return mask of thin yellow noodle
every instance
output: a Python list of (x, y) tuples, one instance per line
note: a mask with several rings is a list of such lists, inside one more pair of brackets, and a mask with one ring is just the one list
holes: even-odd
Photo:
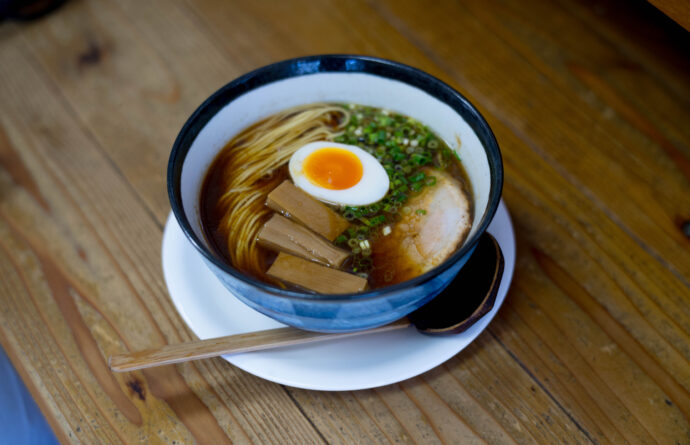
[(307, 143), (320, 140), (331, 140), (340, 133), (349, 120), (349, 113), (341, 107), (327, 104), (312, 104), (289, 109), (268, 118), (244, 130), (232, 139), (223, 150), (218, 161), (223, 163), (222, 195), (217, 204), (222, 216), (219, 229), (227, 241), (228, 252), (233, 266), (256, 277), (271, 281), (265, 274), (266, 260), (264, 251), (258, 248), (256, 238), (261, 227), (272, 213), (265, 205), (266, 196), (286, 178), (285, 169), (281, 169), (296, 150)]

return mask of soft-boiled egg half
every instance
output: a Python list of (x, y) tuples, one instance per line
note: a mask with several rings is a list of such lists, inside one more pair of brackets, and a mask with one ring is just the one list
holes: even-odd
[(366, 205), (376, 202), (383, 198), (389, 189), (389, 179), (385, 170), (375, 157), (356, 146), (325, 141), (320, 141), (307, 144), (298, 149), (292, 156), (289, 163), (289, 171), (295, 185), (317, 199), (331, 204), (357, 206)]

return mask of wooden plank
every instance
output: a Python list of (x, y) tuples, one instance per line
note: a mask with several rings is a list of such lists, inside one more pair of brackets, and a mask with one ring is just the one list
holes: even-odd
[(650, 0), (650, 2), (672, 19), (688, 31), (690, 31), (690, 4), (681, 0)]
[[(161, 230), (94, 141), (80, 127), (46, 83), (17, 35), (0, 46), (0, 76), (2, 80), (0, 121), (15, 156), (23, 163), (36, 185), (33, 190), (45, 198), (49, 212), (5, 172), (6, 191), (1, 215), (7, 236), (3, 236), (5, 256), (16, 265), (4, 269), (2, 275), (20, 273), (30, 298), (17, 299), (23, 294), (10, 289), (2, 295), (17, 295), (15, 315), (37, 311), (45, 323), (25, 322), (29, 331), (19, 337), (24, 340), (51, 337), (57, 342), (57, 348), (24, 365), (33, 372), (50, 367), (60, 371), (53, 384), (44, 373), (41, 384), (61, 387), (69, 398), (51, 406), (62, 429), (87, 441), (114, 443), (137, 437), (218, 442), (257, 440), (280, 441), (280, 436), (320, 441), (309, 424), (279, 386), (248, 376), (242, 385), (226, 385), (244, 374), (221, 361), (210, 361), (194, 366), (170, 367), (115, 377), (103, 370), (105, 356), (124, 350), (190, 339), (191, 335), (169, 301), (159, 269)], [(260, 393), (265, 405), (239, 409), (237, 402)], [(43, 393), (49, 401), (54, 390)], [(17, 247), (5, 244), (16, 238)], [(90, 314), (92, 324), (85, 322), (86, 314)], [(87, 430), (81, 422), (95, 425)], [(279, 436), (274, 425), (281, 425)], [(63, 417), (58, 414), (74, 412)]]
[[(479, 2), (466, 2), (466, 6), (486, 27), (499, 36), (562, 91), (571, 91), (584, 102), (579, 106), (588, 108), (602, 121), (607, 121), (608, 131), (619, 129), (612, 134), (613, 138), (622, 142), (623, 146), (633, 146), (641, 162), (651, 165), (658, 163), (662, 169), (670, 167), (690, 180), (690, 146), (683, 142), (690, 140), (690, 128), (682, 123), (690, 118), (690, 109), (678, 101), (675, 93), (666, 82), (661, 82), (650, 69), (633, 58), (622, 57), (616, 44), (595, 32), (582, 33), (583, 26), (593, 29), (591, 24), (577, 18), (563, 9), (533, 1), (528, 9), (509, 2), (488, 10)], [(671, 176), (668, 181), (677, 183), (680, 178)], [(657, 190), (663, 191), (663, 185), (658, 183)], [(640, 139), (648, 139), (648, 143), (643, 143)]]
[(161, 225), (165, 222), (169, 210), (164, 171), (173, 141), (184, 122), (194, 109), (217, 88), (251, 67), (246, 64), (238, 65), (218, 52), (186, 10), (173, 1), (158, 5), (107, 1), (65, 5), (55, 17), (41, 26), (29, 27), (24, 34), (29, 49), (54, 82), (66, 105), (141, 197)]
[(670, 24), (667, 17), (647, 2), (628, 2), (624, 0), (602, 0), (593, 5), (591, 2), (580, 0), (560, 0), (559, 2), (564, 9), (576, 17), (593, 32), (602, 36), (615, 44), (620, 54), (642, 65), (655, 74), (660, 83), (666, 83), (675, 94), (679, 101), (687, 103), (690, 96), (690, 86), (687, 81), (687, 73), (690, 68), (690, 58), (681, 54), (687, 54), (687, 45), (688, 33), (677, 26)]
[[(627, 238), (627, 234), (606, 218), (587, 211), (587, 203), (577, 196), (578, 190), (553, 171), (544, 166), (536, 154), (523, 151), (515, 155), (523, 161), (529, 162), (540, 175), (553, 183), (547, 190), (532, 183), (526, 178), (515, 177), (514, 186), (532, 202), (537, 202), (540, 209), (550, 206), (559, 206), (557, 211), (547, 218), (558, 221), (564, 233), (571, 233), (578, 237), (578, 245), (585, 251), (578, 266), (577, 257), (560, 258), (570, 271), (577, 273), (580, 278), (587, 279), (589, 285), (616, 313), (625, 314), (624, 319), (652, 324), (669, 342), (669, 352), (676, 348), (688, 360), (687, 335), (690, 318), (689, 308), (683, 303), (686, 289), (683, 283), (675, 283), (670, 272), (639, 248), (632, 258), (623, 252), (621, 245)], [(544, 234), (535, 221), (530, 226), (534, 232), (529, 232), (534, 243), (552, 253), (557, 252), (539, 237)], [(510, 171), (516, 167), (512, 159), (506, 158), (506, 166)], [(635, 272), (640, 265), (652, 273), (643, 275)], [(630, 330), (642, 333), (650, 329), (630, 326)], [(568, 244), (568, 235), (564, 235), (558, 245)], [(600, 281), (608, 276), (617, 286)], [(650, 341), (649, 346), (656, 350), (660, 342)], [(512, 194), (513, 190), (510, 186), (505, 192), (511, 196), (520, 196)], [(597, 262), (600, 269), (593, 267)], [(667, 355), (659, 352), (660, 357)]]

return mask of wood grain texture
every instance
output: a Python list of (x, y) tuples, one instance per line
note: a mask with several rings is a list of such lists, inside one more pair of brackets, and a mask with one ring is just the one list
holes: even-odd
[(650, 0), (650, 2), (662, 11), (668, 16), (686, 29), (690, 31), (690, 4), (681, 0)]
[[(73, 0), (37, 23), (0, 23), (0, 341), (61, 441), (72, 443), (680, 443), (690, 443), (690, 238), (682, 231), (690, 222), (690, 36), (650, 4), (642, 1), (603, 0), (422, 2), (417, 0), (343, 1)], [(119, 374), (107, 370), (106, 356), (195, 339), (171, 304), (160, 268), (161, 231), (169, 210), (165, 187), (165, 169), (170, 147), (185, 118), (215, 89), (245, 72), (271, 62), (299, 55), (340, 52), (383, 56), (416, 66), (446, 81), (467, 96), (490, 122), (502, 149), (506, 176), (504, 195), (516, 228), (518, 255), (514, 283), (498, 316), (475, 342), (448, 362), (417, 378), (374, 390), (335, 393), (300, 390), (263, 381), (216, 359)]]

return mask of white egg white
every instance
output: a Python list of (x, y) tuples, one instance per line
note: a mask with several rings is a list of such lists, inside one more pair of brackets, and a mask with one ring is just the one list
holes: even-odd
[[(289, 162), (289, 172), (295, 185), (318, 200), (331, 204), (340, 205), (360, 206), (374, 203), (382, 199), (389, 190), (390, 184), (387, 173), (377, 159), (362, 149), (352, 145), (323, 141), (318, 141), (304, 145), (293, 154)], [(331, 147), (344, 149), (357, 156), (363, 168), (362, 177), (358, 183), (348, 189), (334, 190), (324, 188), (310, 181), (304, 173), (303, 168), (304, 162), (310, 154), (317, 150)]]

